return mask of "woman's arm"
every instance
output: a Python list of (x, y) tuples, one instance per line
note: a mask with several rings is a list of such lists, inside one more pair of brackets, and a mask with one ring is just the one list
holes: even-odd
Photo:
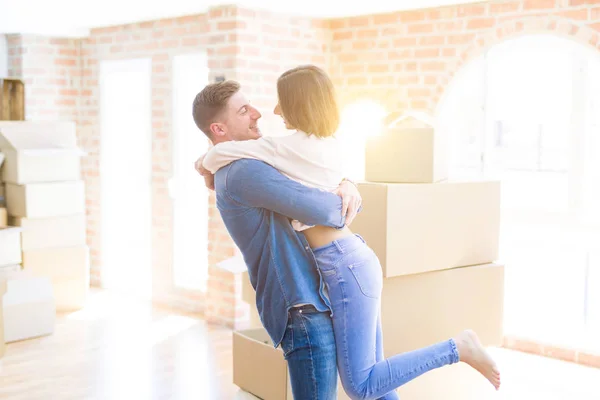
[(240, 141), (231, 141), (219, 143), (211, 148), (206, 154), (202, 162), (202, 166), (213, 174), (221, 168), (235, 161), (243, 158), (260, 160), (276, 168), (276, 159), (277, 155), (275, 142), (269, 138), (257, 138), (259, 139)]

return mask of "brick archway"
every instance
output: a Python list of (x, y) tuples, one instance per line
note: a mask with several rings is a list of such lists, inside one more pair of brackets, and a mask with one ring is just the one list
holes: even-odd
[(433, 98), (431, 112), (436, 113), (439, 105), (443, 100), (454, 77), (463, 66), (493, 46), (508, 40), (524, 36), (540, 34), (550, 34), (571, 40), (575, 43), (600, 52), (600, 33), (583, 23), (578, 23), (569, 19), (553, 16), (539, 17), (520, 18), (507, 21), (478, 34), (473, 42), (466, 45), (458, 53), (456, 59), (447, 73), (440, 81), (435, 89), (435, 94)]

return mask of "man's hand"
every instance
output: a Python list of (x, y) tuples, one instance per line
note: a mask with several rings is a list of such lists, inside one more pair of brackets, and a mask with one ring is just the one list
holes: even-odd
[(338, 187), (335, 193), (342, 197), (343, 204), (342, 207), (342, 215), (346, 217), (346, 225), (349, 226), (352, 222), (356, 215), (362, 203), (362, 199), (360, 194), (356, 185), (351, 182), (345, 179)]
[(209, 171), (202, 166), (202, 163), (205, 156), (205, 154), (204, 153), (195, 163), (195, 168), (200, 175), (203, 176), (205, 183), (206, 187), (210, 189), (210, 190), (214, 190), (214, 175)]

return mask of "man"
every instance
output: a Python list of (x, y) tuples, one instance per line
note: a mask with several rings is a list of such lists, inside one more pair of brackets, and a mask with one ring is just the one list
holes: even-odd
[[(328, 298), (324, 294), (324, 284), (319, 274), (313, 254), (304, 236), (292, 228), (290, 218), (312, 225), (321, 225), (340, 228), (353, 219), (360, 204), (360, 196), (355, 186), (347, 181), (341, 182), (338, 195), (306, 187), (287, 178), (272, 167), (258, 160), (243, 159), (236, 161), (221, 169), (212, 177), (209, 172), (201, 168), (201, 158), (195, 166), (205, 178), (209, 187), (215, 186), (217, 206), (228, 231), (242, 253), (249, 272), (250, 281), (256, 292), (256, 303), (261, 320), (276, 347), (281, 345), (288, 363), (294, 399), (336, 399), (337, 387), (336, 351)], [(241, 91), (238, 82), (227, 81), (208, 85), (196, 96), (193, 106), (193, 115), (196, 124), (214, 144), (232, 140), (251, 140), (261, 137), (257, 122), (262, 116), (248, 101)]]

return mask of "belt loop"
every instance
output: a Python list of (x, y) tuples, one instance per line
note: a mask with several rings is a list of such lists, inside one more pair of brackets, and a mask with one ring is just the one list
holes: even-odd
[(343, 254), (344, 252), (343, 248), (341, 246), (338, 241), (339, 240), (334, 240), (333, 242), (336, 247), (337, 248), (339, 252)]

